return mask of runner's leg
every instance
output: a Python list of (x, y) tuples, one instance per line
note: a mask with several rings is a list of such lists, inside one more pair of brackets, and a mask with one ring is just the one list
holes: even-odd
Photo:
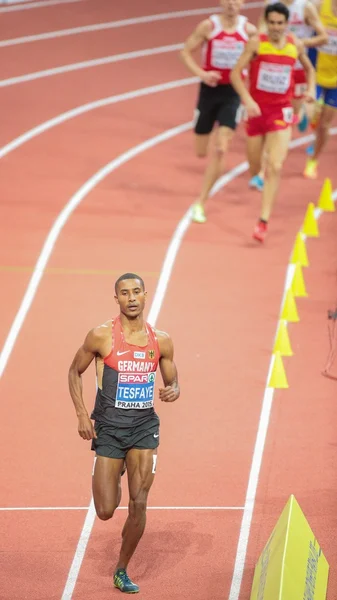
[(276, 196), (278, 191), (283, 164), (287, 156), (292, 131), (290, 125), (288, 128), (267, 133), (265, 146), (267, 154), (266, 171), (264, 188), (262, 198), (261, 219), (267, 222), (269, 220)]
[(126, 569), (131, 558), (144, 532), (146, 521), (147, 498), (154, 479), (156, 462), (157, 450), (147, 449), (131, 449), (128, 453), (126, 457), (129, 491), (129, 513), (122, 532), (122, 545), (117, 565), (117, 569)]
[[(312, 157), (308, 158), (306, 164), (304, 172), (305, 177), (312, 179), (316, 179), (318, 175), (317, 171), (318, 161), (319, 158), (326, 145), (329, 138), (329, 132), (331, 124), (337, 112), (337, 108), (325, 104), (322, 109), (316, 127), (316, 136), (314, 146), (314, 151)], [(337, 89), (336, 94), (337, 96)]]
[(227, 127), (220, 126), (216, 133), (214, 152), (206, 169), (200, 194), (196, 202), (204, 207), (210, 192), (214, 184), (224, 171), (224, 167), (225, 157), (228, 150), (229, 144), (234, 134), (233, 130)]
[(99, 519), (104, 520), (111, 519), (121, 500), (121, 486), (120, 482), (122, 469), (124, 464), (124, 459), (109, 458), (104, 456), (97, 456), (95, 460), (95, 464), (92, 484), (93, 496), (96, 512)]

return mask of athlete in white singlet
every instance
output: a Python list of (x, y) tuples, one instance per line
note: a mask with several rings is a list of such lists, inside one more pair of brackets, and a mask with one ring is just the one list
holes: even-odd
[[(210, 136), (216, 122), (219, 126), (216, 135), (215, 151), (206, 170), (200, 194), (192, 209), (192, 220), (198, 223), (205, 223), (206, 219), (205, 210), (205, 203), (214, 184), (224, 169), (224, 159), (238, 122), (240, 102), (239, 96), (230, 83), (230, 73), (243, 52), (248, 40), (256, 31), (256, 27), (248, 22), (247, 18), (239, 13), (243, 0), (221, 0), (223, 12), (202, 21), (187, 39), (181, 52), (181, 58), (190, 72), (201, 79), (194, 132), (197, 156), (202, 158), (207, 156)], [(202, 52), (200, 67), (192, 55), (199, 48)]]

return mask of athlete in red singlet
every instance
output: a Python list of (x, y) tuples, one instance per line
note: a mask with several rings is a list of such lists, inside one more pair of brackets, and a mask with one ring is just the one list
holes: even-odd
[[(247, 112), (247, 151), (252, 176), (258, 174), (261, 168), (262, 154), (266, 151), (266, 172), (262, 198), (261, 216), (254, 230), (253, 237), (260, 242), (264, 241), (267, 230), (267, 225), (278, 189), (282, 167), (287, 154), (292, 131), (293, 115), (292, 101), (294, 85), (294, 72), (297, 59), (299, 59), (305, 70), (307, 76), (308, 90), (305, 95), (306, 102), (314, 102), (315, 94), (315, 74), (311, 63), (306, 54), (302, 43), (286, 32), (289, 10), (284, 4), (279, 2), (266, 7), (265, 14), (267, 33), (256, 35), (247, 45), (244, 53), (231, 73), (232, 84), (239, 94)], [(240, 72), (249, 66), (249, 91), (241, 80)]]
[[(287, 28), (287, 32), (296, 36), (304, 45), (309, 57), (309, 52), (326, 43), (328, 37), (315, 5), (315, 0), (283, 0), (282, 3), (286, 5), (289, 11), (289, 16)], [(294, 93), (292, 103), (294, 110), (294, 124), (297, 123), (298, 130), (302, 132), (306, 130), (309, 120), (312, 120), (314, 109), (314, 103), (306, 105), (303, 101), (304, 94), (307, 89), (306, 75), (300, 60), (295, 64), (294, 79)], [(250, 179), (249, 186), (262, 191), (264, 183), (264, 163), (261, 172)], [(264, 13), (259, 20), (259, 30), (264, 33), (266, 28)], [(265, 5), (272, 4), (278, 0), (265, 0)]]
[[(154, 409), (156, 372), (159, 365), (164, 385), (159, 391), (160, 401), (173, 402), (180, 396), (177, 371), (173, 358), (173, 343), (166, 333), (156, 330), (144, 321), (143, 313), (146, 296), (143, 279), (132, 273), (125, 273), (115, 283), (115, 299), (120, 308), (119, 316), (93, 329), (88, 333), (82, 346), (77, 352), (69, 370), (69, 389), (78, 419), (78, 433), (84, 440), (92, 440), (92, 449), (96, 453), (92, 487), (95, 506), (98, 517), (103, 520), (111, 519), (121, 500), (120, 478), (126, 468), (128, 476), (129, 498), (129, 513), (122, 532), (122, 544), (114, 576), (114, 586), (126, 593), (137, 593), (140, 589), (128, 576), (126, 569), (145, 529), (147, 497), (154, 479), (159, 441), (159, 418)], [(83, 401), (81, 375), (95, 358), (96, 363), (97, 391), (95, 406), (90, 418)], [(94, 426), (91, 419), (95, 420)]]
[[(189, 71), (201, 79), (194, 131), (195, 131), (196, 153), (198, 157), (206, 157), (209, 143), (209, 138), (216, 122), (219, 126), (216, 137), (215, 152), (206, 170), (200, 195), (193, 206), (192, 217), (195, 222), (202, 223), (206, 222), (205, 205), (212, 187), (224, 169), (224, 159), (238, 122), (240, 113), (240, 99), (230, 82), (230, 72), (241, 55), (248, 40), (256, 31), (256, 27), (247, 21), (246, 17), (239, 14), (243, 0), (221, 0), (223, 14), (215, 14), (200, 23), (186, 41), (180, 56)], [(198, 49), (202, 49), (202, 63), (201, 68), (191, 54)]]
[[(287, 29), (288, 33), (293, 34), (303, 43), (307, 53), (309, 48), (318, 48), (327, 42), (328, 37), (319, 15), (315, 1), (309, 0), (283, 0), (282, 3), (286, 5), (289, 10), (289, 17)], [(301, 111), (303, 95), (307, 88), (305, 72), (301, 63), (297, 61), (294, 74), (294, 93), (293, 102), (294, 114), (298, 117), (302, 111), (302, 124), (299, 131), (306, 130), (307, 119), (304, 120), (305, 110)], [(266, 5), (275, 3), (275, 0), (265, 0)]]

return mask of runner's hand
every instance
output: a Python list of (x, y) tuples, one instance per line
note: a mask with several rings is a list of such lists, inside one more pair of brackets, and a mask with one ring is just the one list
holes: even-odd
[(304, 101), (310, 104), (316, 102), (315, 93), (307, 92), (305, 93), (304, 94), (304, 98), (303, 96)]
[(169, 386), (164, 387), (166, 388), (160, 388), (159, 391), (159, 397), (161, 401), (168, 402), (173, 402), (176, 400), (177, 396), (176, 392), (173, 387)]
[(78, 432), (81, 438), (85, 440), (90, 440), (94, 438), (96, 439), (97, 437), (94, 427), (88, 415), (84, 416), (82, 416), (78, 418)]
[(215, 71), (205, 71), (203, 76), (202, 77), (202, 81), (207, 85), (211, 87), (216, 87), (221, 79), (221, 75), (219, 72)]
[(261, 111), (259, 106), (254, 100), (250, 100), (252, 101), (247, 102), (246, 107), (247, 115), (250, 119), (251, 118), (257, 117), (261, 115)]

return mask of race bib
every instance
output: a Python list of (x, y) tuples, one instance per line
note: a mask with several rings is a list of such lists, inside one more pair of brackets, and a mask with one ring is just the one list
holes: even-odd
[(154, 393), (156, 372), (144, 373), (131, 372), (133, 373), (119, 373), (115, 404), (115, 407), (121, 409), (145, 409), (152, 408), (154, 404)]
[(288, 124), (292, 124), (293, 120), (293, 115), (294, 115), (292, 107), (286, 107), (282, 108), (282, 113), (284, 122)]
[(239, 41), (235, 39), (231, 38), (226, 38), (222, 40), (213, 40), (212, 44), (211, 59), (211, 63), (214, 68), (223, 69), (232, 69), (236, 64), (239, 58), (243, 52), (245, 45), (243, 41)]
[(302, 97), (306, 92), (308, 88), (307, 84), (305, 83), (298, 83), (300, 84), (296, 84), (294, 90), (294, 98), (297, 99)]
[(290, 65), (276, 64), (273, 63), (261, 62), (258, 75), (257, 84), (257, 89), (261, 91), (270, 92), (268, 93), (285, 94), (289, 90), (291, 81), (291, 69)]
[(337, 56), (337, 30), (327, 30), (328, 36), (328, 40), (327, 44), (324, 45), (319, 47), (318, 49), (320, 53), (328, 54), (330, 55)]

